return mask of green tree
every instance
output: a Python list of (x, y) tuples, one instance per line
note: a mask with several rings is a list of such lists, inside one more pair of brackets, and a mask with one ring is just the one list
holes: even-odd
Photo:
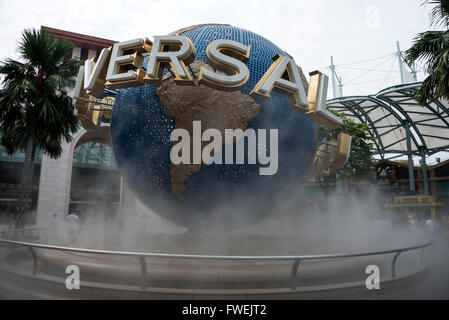
[[(62, 154), (62, 140), (70, 142), (73, 134), (78, 130), (78, 123), (68, 92), (75, 84), (75, 78), (80, 65), (79, 59), (69, 59), (74, 45), (67, 40), (55, 38), (45, 30), (23, 30), (21, 41), (18, 46), (19, 60), (6, 59), (0, 62), (0, 75), (2, 79), (0, 90), (0, 119), (1, 143), (10, 155), (19, 150), (25, 152), (17, 210), (18, 215), (29, 210), (29, 201), (31, 194), (34, 162), (37, 148), (51, 157), (56, 158)], [(23, 223), (19, 218), (18, 223)]]
[(444, 98), (449, 99), (449, 6), (449, 0), (427, 0), (422, 4), (428, 4), (435, 5), (430, 12), (430, 26), (444, 29), (437, 31), (428, 31), (418, 34), (413, 41), (412, 47), (405, 52), (405, 61), (410, 65), (416, 62), (423, 62), (428, 76), (423, 82), (421, 87), (416, 94), (415, 97), (419, 104), (424, 105), (433, 97), (438, 98)]
[(329, 175), (337, 174), (337, 173), (347, 178), (351, 178), (363, 176), (370, 173), (374, 162), (372, 148), (373, 150), (373, 143), (377, 140), (369, 134), (369, 126), (363, 123), (357, 123), (343, 114), (329, 110), (344, 120), (342, 126), (336, 129), (328, 129), (320, 125), (319, 136), (320, 144), (324, 144), (338, 138), (338, 136), (341, 132), (345, 132), (351, 135), (352, 139), (350, 153), (348, 160), (344, 167), (336, 170), (332, 169), (329, 174), (318, 176), (319, 180), (324, 186), (326, 195), (329, 184)]

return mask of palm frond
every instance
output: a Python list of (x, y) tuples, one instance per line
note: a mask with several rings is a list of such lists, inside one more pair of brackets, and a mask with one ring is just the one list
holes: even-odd
[(430, 16), (430, 25), (436, 27), (442, 27), (449, 28), (449, 0), (429, 0), (424, 2), (424, 4), (436, 5), (431, 9), (429, 16)]
[(418, 34), (413, 40), (412, 47), (405, 52), (405, 62), (410, 65), (416, 62), (421, 61), (425, 62), (430, 59), (431, 59), (441, 50), (449, 47), (449, 31), (428, 31), (423, 33)]
[(66, 92), (73, 87), (80, 63), (79, 59), (67, 59), (73, 49), (73, 44), (63, 39), (57, 39), (44, 30), (23, 30), (21, 41), (18, 47), (23, 62), (7, 59), (0, 63), (0, 75), (2, 75), (2, 88), (0, 92), (0, 119), (2, 138), (2, 143), (9, 153), (25, 149), (29, 137), (33, 137), (34, 142), (39, 148), (52, 157), (57, 157), (62, 153), (61, 144), (63, 140), (70, 141), (72, 134), (78, 130), (78, 122), (71, 101)]
[(22, 39), (18, 47), (18, 51), (23, 59), (29, 61), (33, 65), (37, 67), (41, 67), (48, 62), (51, 58), (51, 46), (52, 40), (51, 35), (44, 31), (43, 32), (33, 29), (27, 29), (22, 34)]

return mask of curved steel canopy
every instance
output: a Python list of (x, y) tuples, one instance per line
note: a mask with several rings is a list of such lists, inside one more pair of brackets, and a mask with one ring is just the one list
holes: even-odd
[(375, 95), (365, 96), (352, 96), (332, 99), (327, 101), (327, 107), (368, 125), (371, 135), (377, 138), (375, 145), (376, 152), (385, 160), (387, 154), (408, 154), (406, 135), (406, 127), (410, 125), (411, 153), (415, 155), (420, 155), (424, 152), (429, 155), (449, 148), (449, 105), (447, 101), (433, 99), (424, 106), (420, 106), (413, 97), (422, 84), (418, 83), (399, 85), (387, 88)]

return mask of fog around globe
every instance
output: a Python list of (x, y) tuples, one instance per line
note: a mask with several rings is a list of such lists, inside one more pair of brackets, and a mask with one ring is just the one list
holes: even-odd
[[(310, 167), (317, 146), (318, 124), (308, 117), (292, 109), (287, 94), (273, 91), (269, 100), (248, 95), (273, 63), (273, 57), (278, 54), (289, 55), (266, 39), (250, 31), (227, 25), (200, 25), (182, 29), (175, 33), (191, 38), (198, 54), (190, 67), (195, 72), (201, 64), (207, 64), (206, 49), (209, 43), (218, 39), (230, 39), (252, 47), (247, 65), (250, 72), (249, 80), (240, 91), (228, 92), (201, 86), (181, 86), (171, 81), (168, 70), (161, 86), (149, 85), (119, 90), (114, 107), (111, 124), (111, 135), (116, 160), (125, 182), (138, 199), (157, 214), (177, 224), (191, 228), (206, 227), (227, 229), (253, 224), (281, 209), (285, 202), (299, 192), (299, 188)], [(193, 119), (202, 121), (202, 129), (213, 128), (220, 130), (229, 129), (278, 130), (278, 169), (276, 174), (269, 176), (260, 175), (261, 164), (243, 164), (173, 165), (169, 155), (173, 146), (170, 136), (175, 128), (191, 129)], [(262, 150), (270, 155), (270, 139), (267, 133), (266, 148)], [(307, 89), (305, 78), (300, 69), (301, 77)], [(225, 155), (223, 143), (221, 155)], [(144, 70), (148, 61), (146, 57), (144, 64)], [(236, 147), (234, 142), (234, 156)]]

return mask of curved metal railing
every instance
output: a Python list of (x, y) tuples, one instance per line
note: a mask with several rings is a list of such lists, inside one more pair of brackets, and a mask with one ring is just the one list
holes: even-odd
[[(38, 260), (35, 249), (43, 249), (70, 252), (122, 256), (132, 256), (139, 260), (141, 271), (141, 289), (147, 289), (148, 280), (146, 258), (190, 259), (219, 260), (245, 260), (249, 261), (260, 260), (283, 260), (281, 261), (289, 260), (293, 261), (291, 272), (291, 289), (296, 291), (298, 283), (298, 275), (300, 264), (305, 260), (316, 260), (338, 258), (345, 258), (394, 254), (391, 264), (391, 275), (392, 279), (396, 279), (396, 263), (399, 255), (405, 252), (421, 249), (420, 256), (421, 267), (424, 263), (423, 259), (424, 249), (434, 244), (434, 242), (428, 240), (422, 244), (418, 245), (386, 250), (336, 254), (300, 255), (266, 256), (233, 256), (211, 255), (183, 254), (153, 253), (103, 250), (78, 248), (52, 245), (10, 240), (4, 239), (0, 239), (0, 243), (21, 246), (27, 248), (31, 253), (33, 260), (32, 275), (36, 277)], [(32, 229), (10, 230), (11, 232), (18, 231), (43, 230), (45, 229)]]
[(4, 239), (5, 239), (5, 235), (11, 234), (15, 234), (20, 232), (23, 234), (25, 234), (31, 231), (32, 232), (38, 232), (39, 234), (43, 234), (45, 237), (45, 241), (48, 245), (49, 241), (49, 238), (47, 230), (49, 229), (39, 228), (24, 228), (22, 229), (18, 229), (4, 230), (0, 230), (1, 237)]

